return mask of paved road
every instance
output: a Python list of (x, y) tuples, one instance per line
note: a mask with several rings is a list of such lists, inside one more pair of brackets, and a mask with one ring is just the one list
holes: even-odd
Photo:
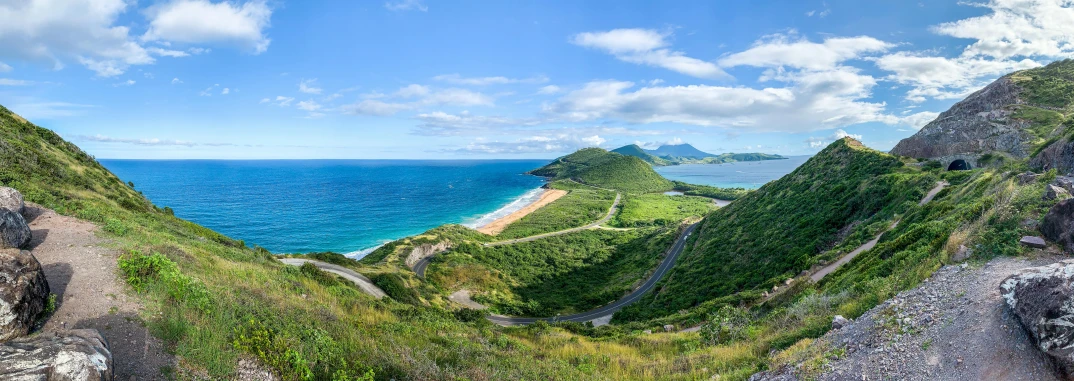
[(606, 215), (599, 220), (584, 226), (578, 227), (521, 238), (502, 241), (487, 243), (483, 245), (487, 247), (506, 245), (532, 241), (544, 238), (566, 234), (584, 230), (596, 228), (608, 222), (614, 215), (617, 209), (621, 199), (621, 194), (617, 193), (612, 205), (607, 211)]
[(419, 277), (424, 278), (425, 276), (425, 271), (430, 262), (435, 255), (431, 255), (425, 257), (420, 260), (414, 265), (413, 270)]
[(280, 258), (279, 260), (287, 265), (300, 266), (306, 263), (310, 263), (324, 271), (339, 275), (354, 283), (365, 292), (379, 299), (387, 296), (385, 292), (373, 284), (372, 281), (363, 275), (352, 270), (344, 267), (324, 262), (314, 260), (298, 258)]
[(487, 318), (496, 324), (508, 326), (529, 324), (540, 320), (552, 322), (557, 321), (583, 322), (610, 316), (624, 307), (636, 301), (653, 288), (674, 265), (678, 257), (684, 249), (688, 238), (699, 225), (695, 223), (686, 228), (673, 245), (670, 251), (649, 279), (640, 287), (623, 298), (606, 306), (589, 311), (576, 314), (554, 317), (538, 318), (509, 317), (497, 315), (493, 315)]

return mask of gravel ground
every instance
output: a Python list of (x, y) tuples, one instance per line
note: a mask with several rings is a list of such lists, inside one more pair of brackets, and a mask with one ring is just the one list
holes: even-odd
[(917, 288), (903, 292), (852, 322), (850, 326), (829, 332), (821, 341), (834, 348), (845, 348), (846, 354), (826, 365), (819, 379), (828, 380), (1058, 380), (1048, 360), (1040, 353), (1003, 302), (998, 291), (999, 282), (1021, 269), (1052, 263), (1063, 258), (1048, 255), (1035, 259), (997, 258), (979, 267), (960, 265), (945, 266)]

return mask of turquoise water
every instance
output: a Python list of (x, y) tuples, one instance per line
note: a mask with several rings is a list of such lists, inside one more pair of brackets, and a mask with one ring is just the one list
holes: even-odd
[(768, 182), (775, 180), (789, 173), (808, 160), (812, 156), (791, 156), (785, 160), (773, 160), (719, 164), (698, 164), (658, 167), (655, 168), (657, 172), (669, 179), (695, 184), (732, 188), (756, 189)]
[(130, 181), (158, 206), (172, 206), (177, 216), (196, 222), (233, 238), (264, 247), (275, 253), (290, 253), (332, 251), (359, 256), (388, 241), (420, 233), (443, 224), (460, 223), (476, 226), (517, 209), (541, 193), (535, 190), (545, 183), (543, 179), (522, 174), (545, 164), (546, 160), (488, 161), (408, 161), (386, 160), (214, 161), (101, 160), (102, 164), (125, 181)]

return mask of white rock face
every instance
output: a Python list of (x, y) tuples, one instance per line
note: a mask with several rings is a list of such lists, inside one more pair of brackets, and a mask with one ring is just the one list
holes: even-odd
[(17, 190), (7, 187), (0, 187), (0, 208), (5, 208), (16, 213), (20, 214), (24, 213), (25, 205), (23, 197)]
[(1066, 260), (1051, 265), (1025, 269), (1003, 281), (1000, 286), (1001, 295), (1013, 313), (1036, 342), (1039, 349), (1051, 358), (1059, 370), (1069, 377), (1074, 374), (1074, 283), (1074, 260)]
[(62, 332), (36, 335), (13, 340), (0, 345), (0, 379), (9, 380), (89, 381), (113, 380), (114, 376), (113, 359), (106, 340), (95, 329), (79, 329)]

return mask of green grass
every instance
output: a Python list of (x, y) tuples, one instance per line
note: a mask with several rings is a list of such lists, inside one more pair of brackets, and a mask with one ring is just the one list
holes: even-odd
[(620, 210), (612, 221), (614, 226), (627, 227), (663, 226), (677, 223), (689, 217), (701, 217), (717, 208), (712, 199), (693, 196), (673, 196), (661, 194), (646, 194), (642, 195), (632, 195), (624, 197)]
[(1017, 84), (1025, 90), (1023, 97), (1029, 105), (1068, 110), (1074, 102), (1074, 60), (1066, 59), (1057, 61), (1045, 66), (1013, 73), (1011, 77)]
[(582, 226), (598, 221), (606, 215), (615, 198), (615, 193), (602, 190), (580, 189), (570, 190), (568, 194), (512, 223), (505, 228), (496, 238), (499, 240), (525, 237)]
[(723, 188), (705, 185), (700, 185), (690, 184), (679, 181), (674, 181), (674, 190), (684, 192), (685, 195), (699, 196), (723, 200), (732, 201), (742, 197), (751, 192), (743, 188)]
[(554, 180), (571, 179), (593, 186), (630, 193), (646, 193), (669, 190), (673, 187), (672, 183), (655, 172), (649, 164), (635, 156), (627, 156), (597, 148), (586, 148), (566, 156), (559, 158), (547, 165), (529, 172), (531, 174), (550, 178)]

